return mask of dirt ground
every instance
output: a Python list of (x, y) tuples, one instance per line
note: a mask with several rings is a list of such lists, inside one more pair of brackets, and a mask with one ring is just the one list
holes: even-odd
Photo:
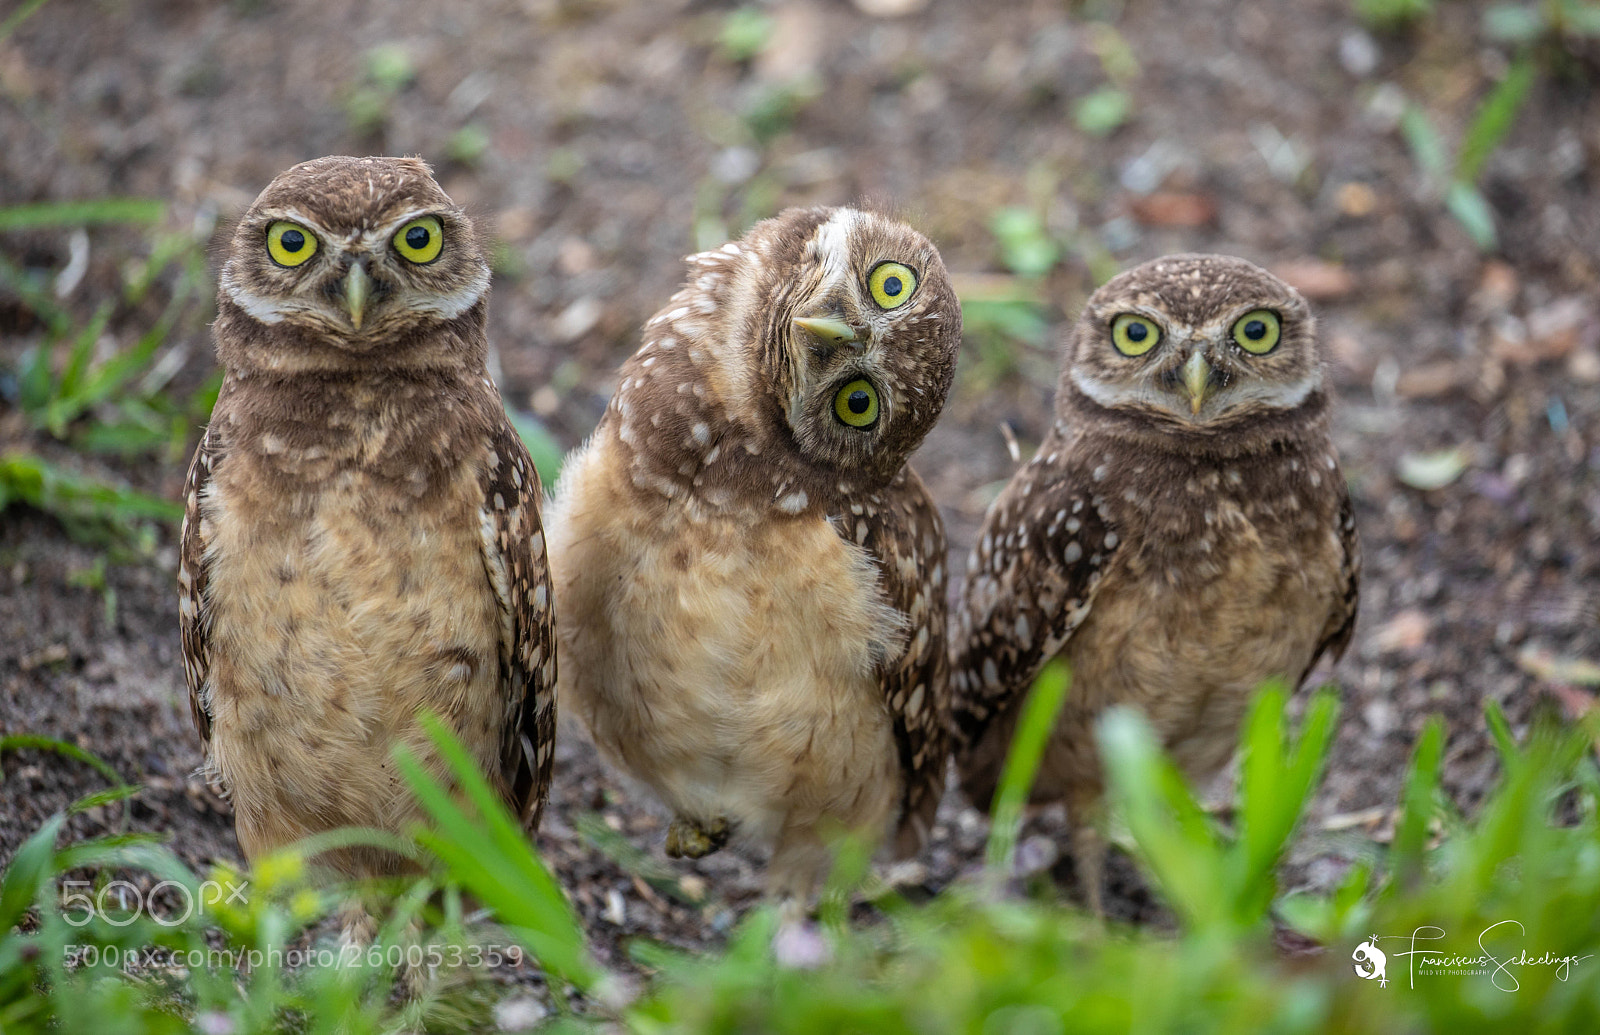
[[(0, 44), (0, 205), (130, 194), (170, 201), (168, 227), (223, 226), (283, 167), (323, 153), (422, 153), (453, 196), (495, 226), (500, 242), (490, 327), (507, 402), (538, 415), (567, 448), (593, 428), (641, 325), (678, 284), (683, 254), (784, 205), (864, 199), (891, 206), (938, 243), (964, 294), (1014, 288), (988, 226), (1001, 207), (1029, 207), (1067, 252), (1040, 288), (1053, 340), (1095, 283), (1090, 265), (1121, 267), (1173, 250), (1233, 252), (1280, 271), (1315, 302), (1337, 392), (1336, 437), (1354, 494), (1366, 562), (1360, 621), (1350, 653), (1328, 675), (1344, 698), (1342, 729), (1294, 879), (1321, 885), (1388, 827), (1409, 748), (1430, 714), (1447, 722), (1446, 788), (1468, 810), (1496, 773), (1481, 710), (1498, 701), (1520, 732), (1538, 708), (1581, 709), (1586, 691), (1549, 682), (1550, 664), (1600, 655), (1600, 77), (1594, 54), (1547, 46), (1530, 99), (1481, 180), (1502, 236), (1485, 254), (1452, 218), (1397, 127), (1407, 102), (1420, 106), (1450, 148), (1507, 63), (1508, 50), (1484, 42), (1480, 3), (1443, 3), (1423, 26), (1394, 36), (1366, 31), (1345, 0), (975, 4), (949, 0), (778, 0), (757, 8), (772, 19), (768, 47), (751, 57), (723, 36), (732, 6), (689, 0), (532, 0), (442, 4), (347, 0), (52, 0)], [(227, 812), (189, 774), (199, 760), (178, 658), (172, 527), (149, 562), (111, 566), (116, 612), (78, 577), (97, 557), (46, 515), (16, 506), (0, 514), (0, 732), (60, 736), (98, 754), (146, 789), (132, 804), (133, 828), (164, 832), (190, 862), (239, 856)], [(642, 795), (600, 771), (577, 726), (563, 724), (553, 801), (538, 841), (577, 900), (603, 958), (617, 959), (628, 934), (692, 945), (716, 941), (759, 890), (758, 861), (732, 851), (684, 866), (663, 859), (664, 824)], [(987, 504), (1014, 467), (1001, 428), (1009, 425), (1025, 459), (1048, 425), (1055, 375), (1052, 346), (996, 348), (971, 336), (942, 422), (913, 461), (944, 509), (957, 574)], [(0, 863), (49, 815), (104, 782), (83, 764), (21, 749), (0, 756)], [(19, 449), (177, 499), (184, 463), (78, 457), (23, 422), (0, 378), (0, 454)], [(986, 824), (951, 791), (919, 876), (935, 889), (978, 864)], [(137, 232), (94, 228), (88, 271), (67, 302), (86, 314), (116, 290), (122, 264), (148, 246)], [(58, 271), (71, 252), (66, 231), (0, 235), (11, 263)], [(1077, 127), (1076, 104), (1109, 84), (1132, 97), (1127, 122), (1103, 137)], [(200, 322), (171, 342), (179, 389), (201, 384), (213, 363)], [(7, 368), (43, 332), (0, 288), (0, 354)], [(1063, 821), (1049, 810), (1029, 822), (1024, 857), (1048, 868)], [(1147, 895), (1119, 890), (1110, 908), (1123, 917), (1151, 916)], [(124, 347), (149, 323), (120, 310), (107, 333)], [(655, 881), (630, 876), (615, 859), (644, 852)], [(75, 817), (74, 835), (103, 833), (110, 816)]]

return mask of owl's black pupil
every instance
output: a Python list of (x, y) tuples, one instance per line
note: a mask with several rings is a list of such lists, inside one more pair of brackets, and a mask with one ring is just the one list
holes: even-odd
[(1144, 323), (1134, 322), (1129, 324), (1126, 330), (1126, 335), (1130, 341), (1137, 342), (1141, 342), (1149, 335), (1149, 329)]
[(885, 294), (890, 297), (894, 297), (899, 295), (903, 288), (903, 284), (901, 280), (898, 276), (890, 276), (884, 281), (883, 288)]
[(405, 238), (407, 245), (415, 250), (425, 249), (429, 243), (431, 235), (427, 228), (415, 225), (406, 231)]
[(1256, 319), (1252, 319), (1245, 324), (1244, 333), (1250, 340), (1258, 341), (1265, 337), (1267, 330), (1266, 324), (1262, 320)]
[(284, 250), (291, 253), (297, 252), (305, 246), (305, 236), (301, 231), (291, 229), (284, 232), (280, 238), (280, 243)]
[(871, 404), (871, 397), (865, 390), (857, 389), (850, 394), (846, 401), (847, 408), (854, 414), (861, 415), (867, 412)]

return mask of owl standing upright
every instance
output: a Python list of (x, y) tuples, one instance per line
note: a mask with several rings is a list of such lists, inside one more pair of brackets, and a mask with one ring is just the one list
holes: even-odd
[(945, 541), (937, 510), (906, 460), (938, 417), (951, 382), (960, 336), (960, 311), (938, 252), (920, 233), (880, 215), (848, 208), (793, 209), (755, 226), (743, 240), (689, 258), (688, 284), (646, 325), (644, 345), (622, 366), (620, 386), (592, 438), (567, 462), (550, 515), (551, 561), (562, 610), (558, 626), (567, 697), (606, 756), (651, 787), (675, 815), (666, 839), (669, 855), (702, 856), (735, 836), (772, 847), (768, 889), (788, 901), (808, 897), (829, 865), (826, 838), (834, 828), (877, 840), (893, 825), (902, 854), (921, 844), (941, 793), (946, 752)]
[(1148, 263), (1113, 278), (1090, 298), (1067, 341), (1054, 422), (1032, 461), (1015, 475), (987, 514), (951, 624), (954, 749), (964, 789), (976, 806), (988, 807), (1014, 731), (1021, 700), (1044, 664), (1057, 656), (1069, 663), (1072, 683), (1034, 785), (1034, 800), (1065, 800), (1074, 826), (1075, 852), (1090, 906), (1101, 912), (1102, 845), (1093, 826), (1103, 787), (1092, 722), (1109, 705), (1129, 705), (1141, 710), (1176, 761), (1198, 780), (1214, 774), (1230, 759), (1250, 693), (1271, 676), (1299, 684), (1323, 654), (1339, 657), (1349, 642), (1357, 609), (1359, 556), (1351, 501), (1329, 433), (1329, 398), (1312, 317), (1302, 296), (1277, 278), (1243, 260), (1213, 255), (1176, 255)]
[[(225, 381), (189, 473), (179, 578), (182, 645), (194, 719), (204, 744), (208, 774), (232, 799), (240, 845), (251, 860), (306, 835), (350, 824), (401, 831), (420, 814), (390, 755), (403, 744), (444, 775), (417, 714), (426, 709), (443, 717), (526, 825), (536, 827), (551, 775), (555, 669), (553, 612), (542, 538), (539, 478), (486, 373), (485, 319), (490, 273), (474, 228), (417, 159), (328, 157), (294, 166), (268, 185), (239, 223), (222, 270), (214, 334)], [(400, 857), (376, 849), (348, 847), (323, 858), (352, 877), (395, 872)]]

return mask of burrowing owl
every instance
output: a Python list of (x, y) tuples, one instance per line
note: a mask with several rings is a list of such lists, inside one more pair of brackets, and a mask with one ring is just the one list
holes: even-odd
[[(490, 274), (473, 226), (416, 159), (327, 157), (295, 166), (272, 181), (238, 224), (221, 277), (214, 337), (225, 377), (213, 415), (190, 469), (181, 550), (180, 619), (187, 680), (209, 772), (232, 797), (240, 846), (252, 858), (308, 834), (348, 824), (402, 830), (418, 812), (390, 757), (397, 743), (430, 758), (430, 742), (416, 717), (425, 708), (445, 718), (528, 826), (536, 826), (550, 779), (554, 713), (554, 631), (536, 472), (486, 373), (485, 317)], [(354, 848), (326, 859), (353, 876), (393, 871), (397, 856)]]
[(824, 841), (832, 826), (876, 839), (896, 823), (898, 851), (914, 850), (926, 832), (941, 791), (946, 749), (945, 542), (938, 512), (906, 460), (938, 417), (951, 382), (960, 336), (960, 311), (937, 250), (922, 235), (884, 216), (848, 208), (791, 210), (755, 226), (742, 241), (689, 258), (688, 283), (646, 326), (644, 345), (622, 367), (618, 390), (591, 440), (568, 460), (551, 513), (551, 558), (562, 611), (558, 628), (566, 676), (563, 691), (607, 756), (650, 786), (676, 815), (666, 841), (669, 854), (695, 856), (717, 849), (731, 834), (773, 846), (768, 885), (780, 897), (804, 899), (829, 864)]
[(958, 767), (970, 800), (989, 805), (1023, 696), (1046, 661), (1059, 656), (1069, 663), (1073, 682), (1034, 789), (1035, 800), (1066, 800), (1075, 829), (1076, 852), (1090, 906), (1100, 911), (1102, 847), (1092, 826), (1103, 787), (1091, 727), (1099, 712), (1116, 703), (1139, 707), (1176, 760), (1198, 779), (1216, 773), (1230, 757), (1249, 694), (1271, 676), (1299, 683), (1324, 653), (1340, 656), (1349, 641), (1357, 607), (1359, 557), (1351, 503), (1329, 433), (1329, 399), (1311, 313), (1298, 292), (1249, 262), (1221, 256), (1177, 255), (1148, 263), (1113, 278), (1090, 298), (1067, 343), (1054, 423), (1031, 462), (1014, 476), (987, 515), (952, 624), (952, 687)]

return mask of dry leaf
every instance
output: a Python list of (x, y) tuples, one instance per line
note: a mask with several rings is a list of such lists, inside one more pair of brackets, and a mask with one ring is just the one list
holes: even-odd
[(1419, 453), (1405, 453), (1399, 459), (1397, 476), (1401, 482), (1410, 487), (1424, 491), (1441, 489), (1455, 482), (1466, 469), (1471, 458), (1471, 451), (1464, 447), (1455, 447), (1449, 449)]
[(1215, 220), (1217, 212), (1216, 201), (1208, 195), (1176, 192), (1159, 192), (1132, 199), (1130, 205), (1131, 212), (1139, 222), (1148, 226), (1194, 228), (1208, 225)]
[(1543, 681), (1552, 683), (1600, 686), (1600, 663), (1579, 658), (1558, 656), (1547, 650), (1530, 646), (1524, 648), (1517, 656), (1517, 663), (1523, 670)]
[(1344, 266), (1311, 258), (1287, 261), (1274, 266), (1271, 271), (1311, 301), (1322, 302), (1338, 300), (1350, 294), (1355, 288), (1354, 277)]
[(1431, 629), (1432, 621), (1428, 614), (1418, 609), (1407, 609), (1396, 614), (1371, 634), (1370, 643), (1383, 653), (1396, 651), (1412, 653), (1424, 646)]

